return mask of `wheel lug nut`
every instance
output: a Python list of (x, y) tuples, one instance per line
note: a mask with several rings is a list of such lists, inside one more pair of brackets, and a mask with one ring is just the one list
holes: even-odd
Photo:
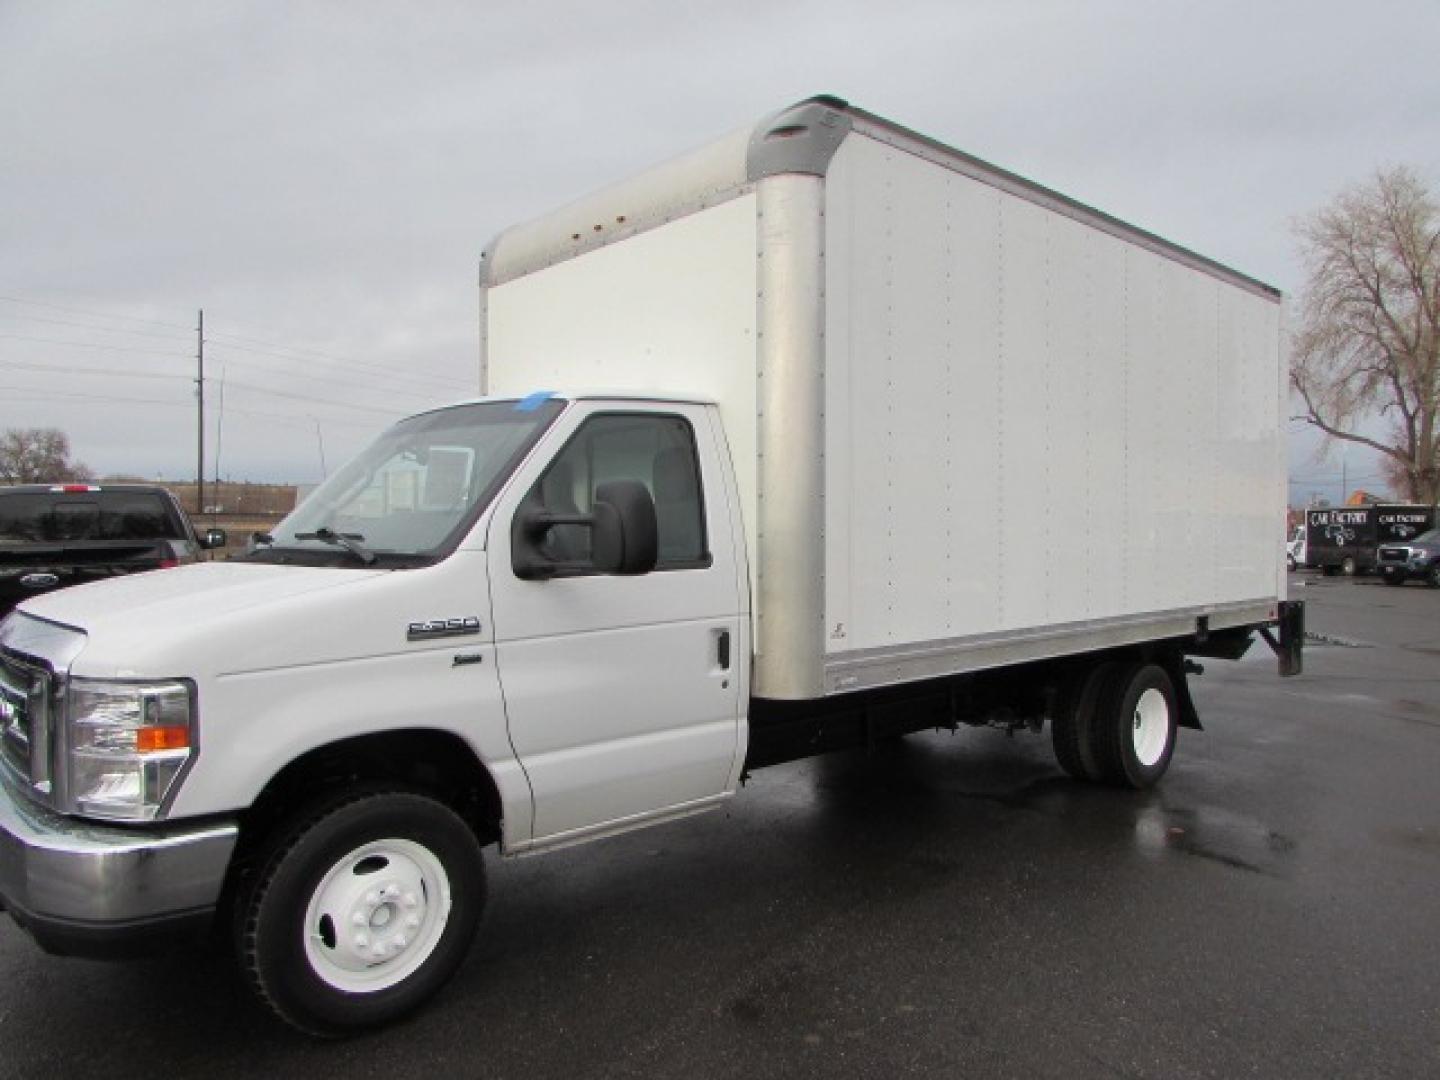
[(352, 914), (351, 920), (352, 924), (358, 926), (365, 926), (369, 922), (366, 916), (363, 912), (357, 911)]
[(369, 944), (369, 936), (363, 932), (355, 935), (354, 941), (356, 946), (359, 948), (366, 948)]
[(418, 928), (420, 924), (420, 920), (418, 916), (414, 915), (410, 915), (405, 921), (406, 928), (413, 929)]
[(414, 892), (407, 892), (403, 898), (403, 902), (406, 907), (413, 908), (418, 905), (418, 898)]

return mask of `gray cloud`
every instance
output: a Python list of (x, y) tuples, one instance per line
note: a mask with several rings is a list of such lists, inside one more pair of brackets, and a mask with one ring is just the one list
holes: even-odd
[[(101, 469), (179, 475), (193, 469), (192, 361), (194, 309), (206, 307), (214, 374), (228, 377), (222, 471), (239, 477), (311, 479), (318, 473), (317, 420), (332, 464), (390, 418), (475, 387), (475, 260), (494, 232), (813, 93), (831, 91), (1293, 291), (1302, 283), (1288, 222), (1384, 163), (1407, 161), (1440, 178), (1440, 87), (1431, 74), (1440, 8), (1404, 1), (1365, 9), (1322, 0), (1312, 3), (997, 3), (467, 4), (233, 3), (0, 4), (0, 294), (33, 303), (0, 302), (0, 386), (0, 425), (45, 424), (69, 429), (80, 455)], [(172, 380), (51, 373), (13, 365), (34, 363), (172, 375)], [(224, 334), (269, 342), (274, 355), (223, 347)], [(53, 338), (154, 352), (117, 352), (14, 340)], [(155, 338), (34, 321), (39, 318), (156, 332)], [(165, 401), (167, 405), (57, 398), (61, 393)], [(124, 317), (121, 321), (57, 312), (33, 302)], [(1303, 463), (1314, 441), (1296, 438), (1297, 469), (1330, 470)], [(387, 389), (373, 364), (396, 372)], [(292, 396), (260, 395), (242, 381)]]

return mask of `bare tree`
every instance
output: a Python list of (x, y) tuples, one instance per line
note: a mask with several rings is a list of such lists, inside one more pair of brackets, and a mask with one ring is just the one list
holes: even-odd
[[(1383, 472), (1408, 498), (1427, 503), (1440, 501), (1440, 289), (1440, 208), (1423, 182), (1409, 169), (1399, 167), (1378, 173), (1372, 183), (1348, 191), (1298, 224), (1308, 276), (1300, 327), (1292, 357), (1291, 382), (1305, 411), (1299, 417), (1333, 438), (1367, 445), (1383, 454)], [(1377, 418), (1388, 423), (1388, 434), (1372, 436), (1363, 432)]]
[(7, 429), (0, 437), (0, 483), (35, 483), (58, 482), (83, 479), (90, 475), (89, 468), (82, 463), (71, 460), (69, 438), (64, 432), (53, 428), (35, 428), (31, 429)]

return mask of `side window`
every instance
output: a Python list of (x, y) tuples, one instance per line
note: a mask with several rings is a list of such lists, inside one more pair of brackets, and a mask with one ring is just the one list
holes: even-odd
[[(681, 417), (645, 414), (609, 414), (592, 417), (577, 432), (530, 492), (527, 501), (559, 514), (587, 514), (593, 509), (595, 488), (612, 480), (635, 480), (645, 485), (655, 502), (658, 531), (658, 571), (698, 568), (710, 565), (694, 436), (691, 425)], [(540, 549), (548, 558), (561, 563), (587, 563), (590, 558), (590, 530), (584, 526), (560, 525), (551, 527)]]

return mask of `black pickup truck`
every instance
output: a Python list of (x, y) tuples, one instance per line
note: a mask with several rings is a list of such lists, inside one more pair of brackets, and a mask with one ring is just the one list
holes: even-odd
[(1398, 586), (1410, 579), (1424, 580), (1431, 588), (1440, 588), (1440, 529), (1431, 529), (1404, 543), (1384, 544), (1378, 549), (1378, 568), (1386, 584)]
[(195, 561), (203, 549), (224, 546), (223, 530), (212, 530), (199, 539), (172, 494), (159, 486), (126, 484), (61, 484), (0, 487), (0, 617), (30, 596), (71, 585), (139, 571), (158, 569)]

